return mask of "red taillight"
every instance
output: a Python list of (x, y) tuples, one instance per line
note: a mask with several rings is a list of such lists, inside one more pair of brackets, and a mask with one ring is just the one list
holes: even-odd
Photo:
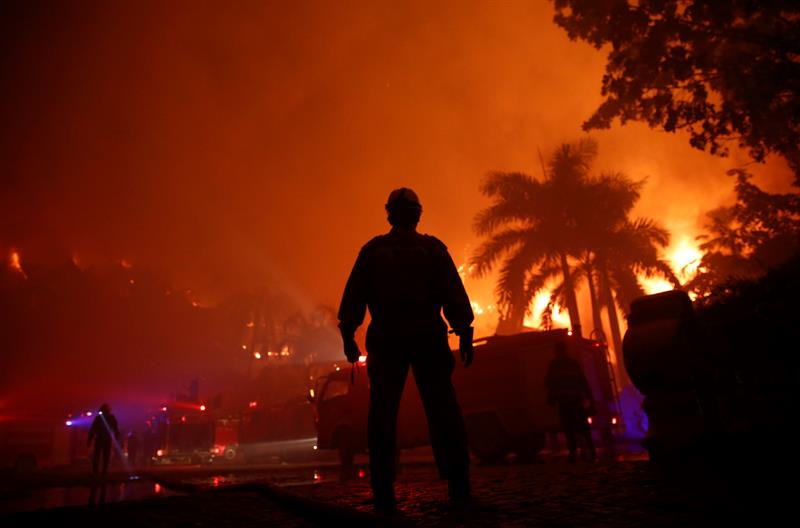
[(592, 418), (591, 416), (587, 418), (587, 423), (591, 425), (593, 423)]
[(206, 406), (204, 405), (200, 405), (200, 411), (204, 411), (206, 410)]
[(618, 421), (616, 417), (613, 417), (611, 421), (612, 425), (617, 425)]
[(258, 402), (256, 401), (250, 401), (249, 404), (249, 408), (254, 408), (258, 406)]
[(162, 449), (158, 449), (156, 453), (158, 457), (162, 457), (164, 455), (164, 451)]

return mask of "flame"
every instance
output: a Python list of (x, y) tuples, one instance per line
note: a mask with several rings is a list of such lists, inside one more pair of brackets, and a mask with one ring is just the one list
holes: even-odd
[(674, 285), (665, 279), (660, 277), (653, 277), (639, 276), (638, 279), (642, 288), (647, 295), (650, 295), (672, 290), (674, 289)]
[(27, 275), (21, 266), (21, 262), (19, 252), (14, 249), (12, 249), (9, 256), (9, 267), (13, 270), (22, 275), (23, 278), (28, 279)]
[(687, 236), (683, 236), (678, 243), (668, 254), (667, 258), (670, 262), (671, 266), (682, 283), (693, 278), (696, 273), (703, 255), (696, 242), (692, 240)]
[[(665, 257), (674, 273), (683, 284), (692, 279), (696, 274), (703, 255), (696, 242), (688, 236), (683, 235), (678, 242), (670, 247), (667, 251)], [(661, 277), (647, 277), (642, 275), (637, 278), (645, 292), (649, 295), (672, 290), (675, 288), (673, 284)]]
[[(542, 328), (541, 317), (550, 300), (550, 293), (545, 292), (537, 295), (532, 302), (529, 315), (524, 318), (523, 325), (532, 328)], [(553, 328), (569, 328), (571, 325), (567, 310), (563, 309), (558, 303), (554, 303), (551, 319)]]
[(483, 305), (479, 302), (474, 300), (470, 302), (473, 312), (476, 317), (484, 316), (496, 316), (496, 309), (495, 305), (491, 304)]

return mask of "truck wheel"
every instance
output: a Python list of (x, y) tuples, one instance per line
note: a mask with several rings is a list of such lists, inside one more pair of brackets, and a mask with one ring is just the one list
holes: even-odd
[(355, 453), (355, 449), (352, 432), (348, 429), (342, 429), (336, 433), (336, 445), (338, 452), (340, 465), (344, 468), (349, 468), (353, 466)]
[(504, 427), (496, 413), (490, 412), (482, 412), (465, 416), (465, 420), (470, 448), (477, 458), (482, 462), (490, 464), (495, 464), (503, 461), (509, 450), (508, 436)]

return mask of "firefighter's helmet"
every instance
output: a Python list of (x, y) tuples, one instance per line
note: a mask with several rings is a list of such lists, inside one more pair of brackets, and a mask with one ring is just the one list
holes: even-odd
[(390, 194), (385, 205), (386, 211), (401, 210), (405, 210), (409, 209), (419, 211), (423, 209), (416, 193), (411, 188), (402, 187), (401, 188), (393, 190)]

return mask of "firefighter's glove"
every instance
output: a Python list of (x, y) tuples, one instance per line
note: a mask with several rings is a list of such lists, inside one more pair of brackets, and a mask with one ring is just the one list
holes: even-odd
[(358, 345), (355, 340), (354, 336), (343, 336), (344, 352), (348, 362), (352, 363), (356, 363), (360, 356), (360, 351)]
[(461, 360), (465, 368), (470, 366), (473, 360), (474, 356), (473, 339), (474, 331), (473, 327), (467, 327), (469, 328), (459, 329), (454, 332), (459, 336), (459, 348)]

